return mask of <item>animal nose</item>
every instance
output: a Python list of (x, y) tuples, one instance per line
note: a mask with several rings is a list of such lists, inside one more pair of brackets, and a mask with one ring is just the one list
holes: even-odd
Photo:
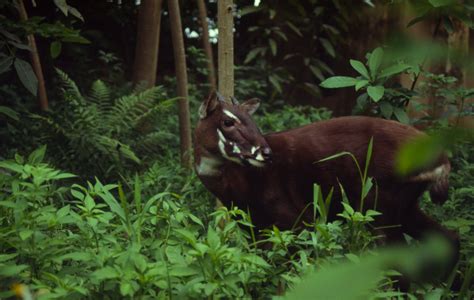
[(262, 149), (262, 156), (263, 154), (264, 158), (268, 158), (267, 159), (271, 157), (272, 153), (271, 149), (268, 147), (264, 147), (266, 148)]

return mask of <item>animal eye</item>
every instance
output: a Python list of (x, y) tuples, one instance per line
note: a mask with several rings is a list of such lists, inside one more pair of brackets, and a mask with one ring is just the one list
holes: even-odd
[(234, 121), (230, 119), (225, 119), (223, 123), (225, 127), (230, 127), (234, 126), (235, 122)]

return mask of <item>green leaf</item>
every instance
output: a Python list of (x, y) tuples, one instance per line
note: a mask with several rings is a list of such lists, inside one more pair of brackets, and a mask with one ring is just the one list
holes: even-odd
[(110, 279), (119, 278), (120, 276), (118, 272), (114, 268), (107, 266), (92, 273), (91, 276), (101, 281), (105, 279)]
[(369, 82), (368, 80), (358, 80), (355, 86), (355, 90), (357, 91), (366, 86), (370, 83)]
[(26, 89), (35, 96), (37, 95), (38, 83), (38, 81), (36, 76), (30, 64), (27, 62), (19, 58), (16, 58), (14, 62), (14, 66), (18, 76), (20, 80)]
[(370, 79), (370, 76), (368, 71), (365, 65), (361, 62), (357, 60), (352, 60), (351, 58), (350, 62), (351, 66), (360, 74), (366, 79)]
[(79, 19), (83, 22), (84, 22), (84, 19), (82, 15), (76, 8), (69, 6), (68, 5), (68, 9), (69, 13), (70, 13), (74, 16)]
[(441, 7), (454, 5), (458, 2), (455, 0), (428, 0), (428, 1), (432, 6), (436, 8)]
[(66, 2), (66, 0), (54, 0), (55, 5), (60, 9), (65, 16), (69, 15), (68, 14), (68, 6)]
[(367, 92), (370, 97), (374, 102), (378, 102), (383, 96), (385, 91), (385, 88), (382, 86), (370, 86), (367, 88)]
[(369, 67), (372, 78), (374, 80), (378, 77), (377, 74), (379, 68), (381, 64), (383, 56), (383, 49), (379, 47), (374, 50), (373, 51), (370, 56), (368, 62)]
[(0, 106), (0, 114), (2, 114), (16, 121), (19, 121), (19, 114), (13, 110), (5, 106)]
[(10, 56), (6, 56), (8, 57), (4, 57), (1, 61), (0, 59), (0, 74), (1, 74), (9, 70), (13, 62), (13, 60), (14, 58)]
[(58, 41), (53, 41), (50, 46), (50, 54), (53, 59), (58, 57), (61, 52), (62, 47), (62, 43)]
[(394, 108), (394, 113), (396, 117), (401, 123), (405, 124), (409, 124), (409, 118), (405, 110), (401, 108), (397, 107)]
[(244, 61), (244, 64), (246, 64), (252, 61), (262, 50), (262, 49), (263, 48), (259, 47), (251, 50), (247, 55)]
[(28, 162), (31, 164), (37, 164), (42, 162), (44, 158), (46, 151), (47, 146), (45, 145), (44, 145), (37, 149), (28, 156)]
[(271, 76), (268, 77), (269, 80), (272, 85), (276, 88), (279, 93), (282, 93), (282, 88), (279, 81), (276, 77), (271, 75)]
[(26, 265), (8, 265), (6, 266), (2, 266), (0, 269), (0, 276), (7, 276), (5, 277), (13, 276), (17, 276), (24, 270), (28, 268), (28, 266)]
[(93, 257), (91, 253), (87, 252), (71, 252), (59, 257), (61, 261), (62, 260), (66, 260), (81, 261), (87, 262), (94, 258)]
[(303, 34), (301, 32), (292, 22), (288, 21), (286, 23), (290, 28), (291, 29), (298, 35), (301, 37), (303, 37)]
[(381, 71), (379, 75), (379, 78), (384, 78), (392, 76), (403, 72), (409, 69), (410, 67), (409, 65), (403, 64), (398, 64), (389, 67)]
[(336, 57), (335, 49), (334, 48), (330, 41), (324, 38), (320, 38), (320, 41), (322, 45), (328, 54), (332, 57)]
[(271, 50), (273, 56), (276, 56), (277, 52), (277, 46), (275, 40), (271, 39), (269, 39), (269, 43)]
[(393, 108), (392, 104), (386, 101), (382, 101), (381, 103), (380, 101), (380, 109), (382, 114), (384, 118), (389, 119), (390, 119), (393, 113)]
[(321, 87), (326, 88), (340, 88), (353, 86), (355, 85), (357, 81), (356, 79), (352, 77), (340, 76), (335, 76), (327, 79), (320, 84)]
[(320, 69), (315, 66), (311, 65), (309, 67), (312, 73), (321, 81), (323, 81), (325, 79)]
[(19, 232), (19, 235), (22, 241), (26, 240), (33, 235), (34, 231), (33, 230), (25, 229), (27, 230), (23, 230)]

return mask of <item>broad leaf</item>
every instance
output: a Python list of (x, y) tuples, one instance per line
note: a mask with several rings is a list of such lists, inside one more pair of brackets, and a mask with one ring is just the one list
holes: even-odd
[(356, 79), (352, 77), (340, 76), (335, 76), (327, 79), (320, 84), (321, 87), (328, 88), (340, 88), (353, 86), (355, 85), (357, 81)]
[(397, 107), (395, 107), (393, 112), (398, 120), (399, 121), (404, 124), (408, 124), (409, 122), (409, 118), (405, 110), (401, 108)]
[(367, 92), (374, 102), (377, 102), (383, 97), (385, 90), (383, 86), (370, 86), (367, 88)]
[(13, 110), (5, 106), (0, 106), (0, 115), (2, 114), (14, 120), (18, 121), (19, 119), (19, 114)]
[(1, 74), (9, 70), (13, 62), (13, 57), (9, 56), (5, 57), (0, 60), (0, 74)]
[(50, 46), (50, 54), (52, 58), (57, 58), (61, 52), (62, 47), (62, 43), (58, 41), (53, 41)]
[(369, 73), (365, 65), (361, 62), (357, 60), (352, 60), (351, 58), (350, 62), (351, 66), (360, 74), (366, 79), (370, 79)]
[(37, 94), (38, 85), (38, 81), (36, 76), (30, 64), (22, 59), (16, 58), (14, 64), (15, 69), (20, 80), (26, 89), (31, 93), (36, 96)]
[(392, 76), (403, 72), (409, 69), (410, 67), (409, 65), (403, 64), (397, 64), (399, 65), (394, 65), (385, 69), (380, 72), (379, 77), (380, 78), (384, 78)]
[(368, 63), (371, 75), (374, 80), (378, 77), (377, 74), (379, 68), (381, 64), (383, 56), (383, 49), (381, 48), (376, 48), (370, 55)]

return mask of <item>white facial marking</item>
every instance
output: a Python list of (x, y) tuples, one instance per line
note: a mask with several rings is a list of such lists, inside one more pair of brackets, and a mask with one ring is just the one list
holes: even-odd
[(264, 161), (264, 159), (261, 153), (257, 153), (259, 154), (254, 158), (259, 161)]
[(226, 139), (222, 132), (218, 129), (217, 128), (218, 137), (219, 135), (219, 140), (223, 142), (224, 144), (226, 141)]
[(259, 161), (252, 159), (248, 159), (248, 162), (252, 165), (256, 167), (261, 167), (265, 166), (265, 164)]
[(225, 146), (224, 141), (220, 140), (219, 139), (218, 146), (220, 151), (224, 158), (226, 158), (226, 159), (237, 163), (242, 165), (242, 163), (239, 158), (233, 157), (229, 157), (225, 150)]
[(241, 152), (240, 148), (236, 145), (234, 143), (233, 146), (233, 153), (240, 154)]
[(198, 175), (205, 176), (216, 176), (220, 174), (219, 166), (222, 164), (221, 160), (215, 158), (209, 157), (203, 157), (205, 156), (201, 157), (199, 165), (196, 166), (196, 171)]
[(234, 115), (234, 114), (229, 111), (224, 109), (223, 112), (225, 114), (231, 118), (235, 120), (237, 121), (235, 122), (241, 123), (241, 122), (238, 118), (238, 117)]
[(252, 146), (251, 151), (252, 156), (259, 148), (259, 147)]

